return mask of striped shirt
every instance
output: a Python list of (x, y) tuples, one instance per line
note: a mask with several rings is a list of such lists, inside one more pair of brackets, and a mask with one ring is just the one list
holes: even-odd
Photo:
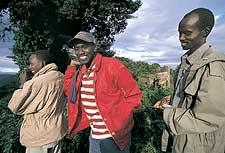
[(95, 67), (95, 65), (94, 65), (91, 70), (90, 74), (88, 75), (83, 75), (81, 89), (81, 102), (87, 115), (88, 120), (89, 118), (91, 130), (91, 134), (94, 139), (103, 139), (107, 138), (112, 137), (106, 126), (105, 122), (104, 122), (102, 117), (99, 112), (99, 110), (96, 103), (94, 87), (94, 78), (95, 72), (94, 74), (93, 70)]

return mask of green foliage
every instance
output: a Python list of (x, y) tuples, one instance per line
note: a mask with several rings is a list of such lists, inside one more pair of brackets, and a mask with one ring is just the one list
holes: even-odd
[[(110, 0), (61, 0), (17, 0), (15, 1), (6, 1), (0, 5), (0, 11), (8, 7), (11, 23), (16, 30), (14, 39), (15, 43), (13, 50), (14, 56), (12, 57), (21, 69), (27, 65), (26, 63), (28, 55), (38, 49), (50, 49), (57, 36), (61, 34), (63, 35), (74, 36), (79, 31), (92, 31), (97, 39), (98, 44), (98, 51), (104, 55), (105, 54), (111, 56), (115, 53), (108, 51), (114, 40), (114, 35), (123, 32), (127, 24), (127, 19), (133, 18), (132, 14), (141, 6), (141, 1), (139, 0), (114, 1)], [(58, 46), (58, 48), (51, 49), (52, 54), (54, 54), (58, 65), (66, 65), (67, 56), (59, 53), (62, 46)], [(59, 70), (64, 71), (65, 66), (61, 66)]]
[(15, 80), (17, 79), (17, 76), (14, 74), (0, 74), (0, 87), (7, 86), (5, 85), (11, 84), (11, 81), (14, 83), (19, 80)]
[(22, 119), (21, 117), (14, 114), (9, 110), (7, 106), (10, 99), (12, 95), (12, 92), (17, 88), (19, 84), (18, 83), (17, 75), (1, 74), (0, 77), (0, 125), (1, 125), (0, 132), (1, 137), (0, 138), (0, 152), (7, 153), (19, 153), (24, 152), (24, 147), (21, 146), (19, 142), (19, 129)]
[(156, 69), (160, 67), (160, 65), (158, 64), (153, 64), (151, 65), (145, 62), (140, 62), (142, 61), (135, 62), (127, 58), (121, 57), (115, 57), (124, 63), (124, 65), (128, 67), (133, 76), (134, 76), (135, 80), (137, 80), (141, 77), (146, 77), (150, 74), (152, 74), (156, 73)]
[[(99, 44), (99, 52), (107, 57), (109, 53), (111, 57), (114, 53), (108, 50), (114, 40), (115, 34), (121, 33), (125, 29), (127, 24), (126, 20), (133, 17), (131, 15), (139, 8), (141, 4), (140, 0), (133, 1), (131, 0), (122, 1), (102, 0), (47, 0), (9, 0), (0, 3), (0, 10), (9, 8), (10, 18), (11, 23), (16, 30), (14, 39), (15, 43), (13, 50), (14, 55), (13, 59), (18, 64), (21, 69), (27, 66), (27, 60), (29, 55), (34, 51), (40, 49), (48, 49), (55, 57), (56, 63), (61, 71), (65, 71), (65, 66), (68, 62), (68, 57), (66, 53), (60, 52), (62, 46), (68, 39), (81, 30), (93, 32)], [(142, 102), (143, 103), (142, 110), (134, 114), (135, 123), (135, 127), (132, 132), (131, 153), (156, 153), (160, 152), (160, 142), (162, 130), (164, 126), (162, 119), (162, 112), (153, 110), (148, 106), (152, 106), (154, 102), (162, 98), (163, 96), (171, 94), (171, 89), (165, 89), (161, 87), (155, 88), (141, 82), (140, 78), (156, 73), (156, 69), (160, 67), (158, 63), (150, 65), (143, 62), (134, 62), (128, 59), (118, 57), (130, 70), (132, 74), (138, 83), (143, 95)], [(15, 153), (24, 152), (24, 148), (19, 143), (19, 129), (21, 122), (21, 117), (15, 115), (8, 110), (7, 105), (13, 91), (17, 86), (15, 82), (13, 86), (3, 85), (5, 93), (2, 98), (0, 96), (0, 125), (0, 152), (7, 153)], [(86, 129), (73, 138), (64, 138), (62, 142), (62, 152), (71, 153), (79, 152), (84, 153), (88, 153), (88, 143), (89, 129)], [(64, 38), (62, 35), (69, 36)]]
[(156, 101), (167, 95), (171, 94), (171, 89), (165, 89), (161, 87), (157, 88), (152, 87), (146, 84), (139, 82), (139, 86), (142, 91), (142, 96), (143, 94), (142, 101), (142, 110), (134, 114), (135, 126), (133, 130), (132, 137), (131, 153), (159, 153), (160, 151), (160, 147), (161, 141), (160, 143), (163, 128), (165, 126), (162, 119), (162, 111), (160, 110), (155, 110), (150, 107), (153, 106)]
[(0, 138), (0, 152), (7, 153), (18, 153), (25, 152), (25, 148), (20, 145), (19, 140), (19, 128), (21, 124), (22, 119), (21, 117), (14, 114), (8, 109), (7, 105), (11, 97), (11, 94), (7, 94), (7, 95), (0, 99), (0, 126), (1, 124), (0, 133), (1, 137)]
[[(138, 79), (140, 75), (150, 73), (154, 73), (159, 66), (156, 64), (150, 65), (146, 63), (142, 62), (134, 62), (126, 58), (119, 58), (130, 70), (134, 77), (138, 82), (138, 84), (142, 92), (142, 109), (134, 114), (135, 126), (132, 132), (131, 153), (160, 153), (160, 143), (161, 138), (162, 130), (165, 126), (162, 119), (162, 111), (158, 110), (154, 110), (150, 108), (156, 101), (160, 99), (164, 96), (172, 93), (172, 89), (167, 89), (160, 87), (154, 87), (142, 82)], [(4, 98), (0, 99), (1, 103), (0, 104), (0, 125), (1, 123), (0, 132), (0, 152), (7, 153), (19, 153), (24, 151), (24, 147), (21, 146), (19, 142), (19, 128), (21, 124), (21, 117), (13, 114), (7, 107), (8, 102), (11, 96), (12, 91), (16, 89), (15, 82), (14, 87), (10, 87), (6, 84), (2, 85), (10, 89), (7, 95), (4, 96)], [(69, 153), (74, 153), (78, 152), (83, 153), (88, 153), (88, 146), (89, 144), (88, 139), (90, 128), (78, 133), (75, 137), (70, 138), (66, 137), (62, 139), (62, 152)], [(13, 82), (13, 80), (9, 80), (7, 81)], [(0, 85), (1, 83), (1, 76), (0, 78)], [(16, 82), (16, 78), (14, 77), (14, 78)]]
[(154, 74), (159, 67), (160, 69), (160, 65), (155, 63), (151, 65), (144, 62), (135, 62), (129, 59), (126, 58), (116, 57), (120, 60), (127, 66), (137, 81), (140, 89), (141, 89), (142, 93), (142, 110), (141, 110), (134, 114), (135, 126), (132, 132), (132, 136), (131, 151), (133, 153), (160, 153), (161, 137), (163, 129), (165, 126), (162, 119), (162, 111), (158, 110), (155, 110), (151, 108), (157, 100), (159, 100), (165, 96), (167, 95), (171, 95), (173, 90), (169, 88), (167, 89), (164, 88), (159, 86), (159, 87), (150, 86), (149, 84), (144, 83), (139, 80), (140, 77), (148, 76), (150, 74)]
[(74, 137), (69, 138), (65, 137), (62, 142), (62, 152), (69, 153), (88, 153), (89, 143), (88, 139), (89, 135), (89, 133), (90, 129), (88, 128), (80, 132)]
[(19, 84), (18, 81), (17, 75), (13, 74), (15, 75), (9, 74), (0, 74), (0, 98), (4, 97), (5, 96), (9, 93), (12, 93), (18, 85)]

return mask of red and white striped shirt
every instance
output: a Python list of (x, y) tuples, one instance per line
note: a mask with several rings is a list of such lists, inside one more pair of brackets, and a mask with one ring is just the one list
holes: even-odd
[(89, 75), (83, 75), (81, 89), (81, 102), (87, 115), (87, 119), (88, 118), (90, 122), (91, 132), (92, 137), (96, 139), (103, 139), (107, 138), (112, 137), (112, 136), (107, 128), (105, 123), (100, 113), (96, 103), (94, 87), (94, 78), (95, 72), (94, 74), (93, 70), (95, 67), (95, 65), (93, 65), (91, 71)]

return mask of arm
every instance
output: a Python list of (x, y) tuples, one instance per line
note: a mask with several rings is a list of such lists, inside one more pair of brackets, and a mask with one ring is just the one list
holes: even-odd
[(37, 95), (38, 93), (38, 89), (35, 87), (33, 87), (33, 83), (32, 81), (28, 81), (26, 82), (25, 82), (22, 89), (19, 89), (14, 92), (12, 97), (8, 104), (9, 109), (13, 112), (19, 115), (22, 115), (28, 113), (33, 113), (38, 111), (37, 108), (37, 107), (39, 104), (40, 103), (35, 104), (33, 101)]
[(68, 66), (64, 76), (64, 91), (67, 97), (68, 96), (70, 95), (70, 91), (71, 89), (74, 76), (77, 70), (76, 68), (78, 64), (79, 66), (79, 62), (71, 60), (70, 66), (69, 64)]
[[(176, 135), (192, 133), (205, 133), (212, 132), (218, 129), (223, 126), (224, 126), (225, 122), (225, 105), (224, 101), (225, 97), (225, 81), (223, 76), (213, 75), (209, 74), (209, 68), (203, 75), (199, 89), (197, 92), (197, 96), (192, 109), (178, 108), (164, 108), (164, 119), (166, 123), (173, 133)], [(191, 94), (187, 99), (191, 98)]]
[(133, 112), (140, 108), (141, 104), (142, 93), (141, 92), (138, 86), (136, 81), (135, 81), (133, 77), (127, 68), (123, 65), (117, 67), (118, 69), (118, 80), (117, 84), (120, 89), (122, 92), (128, 103), (129, 107), (131, 110)]

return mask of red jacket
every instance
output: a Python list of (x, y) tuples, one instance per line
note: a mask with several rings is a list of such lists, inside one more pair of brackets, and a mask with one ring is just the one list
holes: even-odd
[[(116, 143), (120, 148), (122, 150), (127, 146), (131, 132), (131, 130), (134, 124), (133, 117), (133, 112), (140, 107), (142, 94), (136, 82), (133, 78), (129, 71), (121, 62), (114, 58), (104, 57), (103, 58), (101, 54), (97, 54), (94, 62), (96, 67), (94, 70), (96, 74), (94, 80), (96, 102), (101, 115), (108, 129)], [(68, 129), (69, 135), (74, 135), (78, 132), (85, 128), (89, 127), (89, 121), (86, 116), (86, 114), (80, 102), (80, 85), (81, 79), (85, 69), (83, 65), (77, 78), (76, 86), (77, 96), (75, 103), (71, 103), (68, 97)], [(64, 78), (64, 89), (67, 96), (71, 95), (70, 94), (73, 79), (76, 72), (76, 68), (68, 65)]]

